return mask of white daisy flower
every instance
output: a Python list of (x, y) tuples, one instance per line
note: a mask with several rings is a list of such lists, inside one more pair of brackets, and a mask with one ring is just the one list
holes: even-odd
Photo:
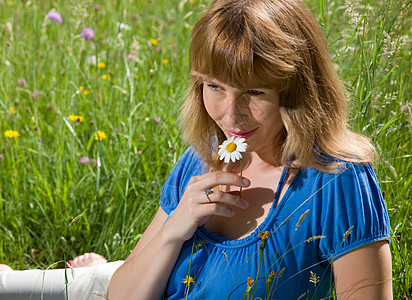
[(219, 149), (218, 154), (220, 158), (220, 160), (224, 160), (225, 163), (229, 163), (232, 159), (232, 163), (243, 158), (241, 152), (245, 152), (247, 148), (247, 144), (244, 142), (246, 138), (237, 137), (233, 136), (228, 139), (224, 141), (220, 146), (219, 144)]

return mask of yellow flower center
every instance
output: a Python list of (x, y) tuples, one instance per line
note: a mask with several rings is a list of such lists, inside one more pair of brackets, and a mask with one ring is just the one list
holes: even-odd
[(236, 143), (230, 142), (232, 143), (228, 143), (226, 147), (226, 150), (230, 153), (231, 153), (236, 150), (237, 146)]

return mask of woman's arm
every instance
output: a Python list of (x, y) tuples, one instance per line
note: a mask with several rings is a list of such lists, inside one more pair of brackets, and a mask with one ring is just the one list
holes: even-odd
[(365, 300), (389, 300), (393, 299), (392, 290), (392, 270), (390, 249), (387, 241), (379, 241), (358, 248), (344, 255), (333, 262), (333, 271), (335, 279), (337, 298), (340, 300), (360, 299)]
[(114, 300), (124, 299), (155, 300), (162, 297), (169, 278), (184, 242), (192, 237), (198, 227), (205, 224), (214, 215), (230, 217), (235, 213), (229, 207), (234, 206), (247, 209), (248, 204), (231, 194), (218, 191), (209, 194), (210, 202), (205, 195), (205, 189), (211, 189), (218, 185), (231, 185), (241, 187), (250, 185), (249, 180), (234, 174), (223, 172), (212, 172), (200, 176), (192, 177), (172, 216), (165, 222), (168, 216), (160, 207), (155, 217), (124, 264), (117, 270), (110, 281), (109, 290), (109, 299)]
[[(183, 242), (174, 241), (169, 241), (167, 231), (162, 227), (168, 216), (160, 207), (154, 218), (125, 262), (115, 273), (110, 281), (108, 293), (110, 299), (160, 299), (167, 282), (168, 278), (176, 260)], [(158, 270), (163, 270), (163, 272), (158, 272)], [(142, 288), (135, 288), (141, 286)]]

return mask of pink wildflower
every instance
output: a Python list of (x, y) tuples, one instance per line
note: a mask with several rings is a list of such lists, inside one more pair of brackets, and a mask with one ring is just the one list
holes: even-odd
[(127, 57), (127, 61), (129, 62), (133, 60), (134, 60), (135, 57), (134, 54), (130, 53), (132, 54), (128, 54)]
[(34, 91), (32, 94), (32, 98), (35, 100), (38, 100), (40, 95), (38, 91)]
[(50, 11), (47, 15), (48, 18), (53, 21), (58, 23), (62, 23), (63, 21), (61, 16), (59, 12), (55, 11)]
[(90, 158), (86, 156), (84, 156), (80, 159), (80, 163), (85, 164), (90, 162)]
[(23, 78), (18, 78), (17, 83), (18, 81), (18, 85), (22, 88), (24, 88), (26, 85), (25, 79)]
[(95, 37), (95, 33), (93, 29), (89, 27), (87, 27), (81, 32), (81, 36), (87, 41), (90, 41), (94, 39)]

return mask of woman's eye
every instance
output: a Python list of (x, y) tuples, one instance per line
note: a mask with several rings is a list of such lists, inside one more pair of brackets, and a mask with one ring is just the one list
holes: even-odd
[(213, 90), (217, 90), (216, 91), (220, 89), (220, 87), (216, 85), (211, 84), (207, 84), (209, 85), (207, 86)]
[(254, 90), (248, 90), (248, 93), (252, 95), (260, 95), (264, 93), (262, 91)]

